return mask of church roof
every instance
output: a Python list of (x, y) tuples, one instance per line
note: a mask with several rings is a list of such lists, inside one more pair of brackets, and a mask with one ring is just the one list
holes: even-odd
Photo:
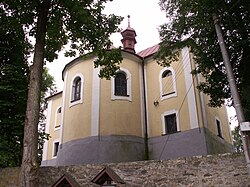
[(145, 49), (137, 53), (137, 55), (143, 58), (149, 57), (150, 56), (154, 54), (158, 51), (159, 47), (159, 44), (157, 44), (153, 46)]

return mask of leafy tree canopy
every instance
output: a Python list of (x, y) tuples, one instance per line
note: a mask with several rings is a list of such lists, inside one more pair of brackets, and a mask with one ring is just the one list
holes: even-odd
[(232, 132), (233, 145), (234, 147), (235, 152), (239, 152), (237, 153), (243, 152), (244, 148), (243, 150), (242, 138), (241, 140), (240, 130), (240, 126), (236, 126)]
[[(26, 105), (27, 99), (29, 69), (27, 59), (24, 53), (27, 48), (27, 44), (24, 39), (24, 34), (20, 28), (20, 30), (14, 29), (10, 26), (15, 23), (15, 19), (3, 15), (1, 20), (0, 41), (1, 45), (0, 56), (0, 112), (1, 110), (0, 119), (0, 167), (12, 167), (21, 165), (23, 144), (23, 130), (24, 126)], [(48, 71), (45, 67), (43, 74), (41, 101), (42, 102), (40, 112), (40, 123), (44, 124), (45, 117), (43, 113), (46, 108), (45, 93), (50, 93), (55, 91), (54, 80), (52, 76), (48, 74)], [(39, 139), (39, 147), (41, 147), (44, 140), (48, 138), (48, 135), (44, 131), (42, 124)]]
[(38, 176), (37, 151), (38, 135), (37, 133), (38, 129), (40, 102), (42, 75), (44, 60), (51, 62), (57, 57), (59, 51), (70, 41), (72, 49), (68, 51), (66, 55), (75, 55), (78, 50), (82, 55), (86, 52), (91, 52), (98, 57), (94, 64), (101, 67), (100, 75), (104, 77), (108, 78), (118, 69), (117, 65), (121, 62), (122, 58), (120, 49), (106, 50), (111, 48), (111, 43), (109, 36), (113, 33), (119, 31), (118, 25), (123, 18), (113, 15), (104, 15), (102, 11), (104, 7), (103, 4), (108, 0), (70, 0), (66, 1), (54, 0), (39, 0), (35, 1), (23, 0), (16, 1), (2, 0), (0, 3), (0, 8), (5, 16), (14, 17), (18, 22), (26, 36), (35, 37), (35, 45), (31, 45), (27, 53), (29, 54), (34, 52), (33, 62), (30, 68), (30, 72), (28, 96), (24, 130), (24, 147), (21, 172), (20, 173), (20, 186), (37, 186)]
[[(123, 18), (113, 15), (114, 14), (108, 15), (103, 14), (104, 4), (107, 0), (101, 0), (97, 1), (91, 0), (79, 0), (61, 1), (57, 0), (35, 1), (22, 0), (19, 2), (6, 0), (2, 0), (0, 4), (1, 10), (3, 12), (8, 16), (17, 18), (18, 22), (22, 25), (27, 37), (27, 36), (37, 38), (38, 20), (38, 16), (41, 10), (47, 9), (46, 23), (45, 42), (45, 60), (51, 62), (58, 57), (58, 53), (63, 49), (63, 46), (70, 42), (70, 49), (64, 54), (67, 56), (74, 56), (79, 53), (84, 54), (91, 52), (99, 57), (95, 62), (96, 67), (99, 65), (103, 67), (100, 74), (103, 77), (109, 78), (118, 69), (118, 65), (122, 60), (120, 52), (120, 49), (106, 50), (111, 48), (112, 43), (109, 39), (111, 34), (120, 30), (118, 27)], [(28, 52), (33, 53), (34, 51), (33, 46)], [(30, 41), (31, 45), (34, 42)]]
[(250, 118), (249, 108), (250, 102), (250, 80), (248, 77), (248, 71), (250, 67), (250, 5), (249, 1), (239, 0), (160, 0), (160, 5), (163, 11), (164, 10), (169, 21), (160, 27), (160, 36), (162, 40), (161, 46), (159, 52), (156, 56), (160, 64), (166, 66), (178, 57), (178, 52), (175, 50), (186, 46), (190, 47), (194, 55), (197, 66), (196, 70), (192, 73), (201, 73), (206, 80), (200, 84), (199, 89), (211, 97), (210, 102), (210, 106), (219, 106), (224, 103), (225, 99), (231, 98), (230, 92), (222, 57), (219, 46), (213, 22), (212, 15), (215, 14), (219, 17), (220, 24), (224, 33), (224, 37), (228, 50), (241, 97), (246, 118)]
[[(27, 58), (27, 51), (30, 47), (25, 37), (25, 34), (17, 18), (11, 16), (7, 16), (2, 10), (0, 13), (1, 20), (0, 21), (0, 42), (1, 46), (0, 55), (0, 112), (1, 110), (0, 119), (0, 167), (7, 167), (20, 166), (22, 161), (23, 137), (23, 132), (27, 99), (29, 70)], [(47, 106), (45, 100), (46, 93), (52, 93), (56, 90), (53, 77), (48, 73), (48, 69), (45, 68), (43, 72), (41, 95), (40, 124), (44, 123), (45, 117), (43, 113)], [(41, 147), (44, 140), (48, 138), (48, 135), (44, 131), (43, 126), (41, 125), (41, 130), (39, 136), (39, 147)]]
[(0, 167), (17, 166), (21, 164), (23, 135), (23, 130), (25, 115), (27, 97), (28, 85), (28, 65), (27, 60), (25, 57), (25, 51), (28, 46), (25, 40), (24, 32), (19, 24), (18, 26), (18, 20), (12, 17), (5, 16), (4, 12), (0, 10), (0, 49), (0, 105)]

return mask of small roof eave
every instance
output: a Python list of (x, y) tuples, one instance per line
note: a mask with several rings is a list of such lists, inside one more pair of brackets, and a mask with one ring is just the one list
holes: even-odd
[(58, 92), (49, 96), (44, 99), (48, 100), (51, 99), (51, 98), (59, 95), (63, 93), (62, 92), (63, 91)]

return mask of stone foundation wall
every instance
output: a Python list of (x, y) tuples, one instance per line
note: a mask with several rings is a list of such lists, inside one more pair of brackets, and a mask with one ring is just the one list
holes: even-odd
[(56, 161), (56, 165), (59, 166), (70, 165), (89, 164), (94, 163), (121, 162), (136, 161), (144, 159), (144, 142), (143, 138), (135, 136), (126, 136), (110, 135), (112, 136), (91, 137), (75, 140), (62, 144), (62, 148), (59, 149)]
[[(115, 163), (122, 162), (143, 161), (145, 159), (144, 140), (142, 137), (132, 136), (110, 135), (112, 136), (99, 136), (101, 137), (94, 136), (70, 141), (61, 145), (56, 159), (46, 160), (42, 161), (42, 166), (57, 166), (76, 165), (98, 163), (107, 163), (111, 162)], [(223, 139), (215, 135), (205, 128), (197, 128), (168, 135), (149, 138), (148, 142), (149, 146), (149, 159), (156, 160), (160, 160), (173, 159), (181, 157), (189, 157), (201, 155), (215, 154), (232, 153), (232, 146)]]
[(217, 136), (207, 129), (203, 129), (205, 130), (206, 143), (207, 149), (207, 154), (221, 154), (231, 152), (232, 154), (233, 150), (233, 146), (225, 141), (224, 139)]
[[(117, 186), (134, 186), (139, 187), (143, 186), (148, 187), (164, 186), (187, 187), (208, 187), (212, 186), (217, 187), (245, 187), (250, 186), (250, 177), (247, 171), (245, 160), (243, 155), (235, 154), (226, 154), (224, 155), (217, 155), (201, 157), (194, 157), (179, 159), (160, 161), (145, 161), (121, 163), (99, 164), (91, 164), (75, 166), (45, 167), (40, 167), (40, 174), (39, 187), (49, 187), (59, 179), (63, 174), (68, 173), (78, 182), (80, 186), (99, 186), (90, 182), (105, 166), (109, 166), (125, 183)], [(7, 187), (14, 187), (18, 185), (18, 180), (19, 168), (7, 168), (3, 169), (0, 169), (0, 186)]]
[(205, 136), (204, 132), (204, 128), (197, 128), (193, 129), (168, 135), (167, 135), (156, 137), (149, 138), (150, 158), (151, 159), (156, 160), (160, 160), (173, 159), (181, 157), (190, 157), (200, 155), (206, 155), (208, 154), (206, 144)]

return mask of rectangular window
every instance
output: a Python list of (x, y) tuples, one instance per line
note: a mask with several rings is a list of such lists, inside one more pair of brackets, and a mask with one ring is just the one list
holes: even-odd
[(117, 73), (115, 77), (115, 95), (122, 96), (127, 96), (127, 79), (125, 74), (120, 72), (121, 73)]
[(216, 123), (218, 135), (219, 137), (224, 138), (222, 136), (221, 125), (220, 121), (216, 119)]
[(54, 148), (53, 153), (53, 157), (56, 157), (58, 152), (59, 146), (59, 142), (54, 142)]
[(165, 121), (165, 127), (166, 131), (165, 134), (169, 134), (176, 133), (177, 131), (177, 125), (176, 118), (176, 114), (174, 113), (175, 114), (167, 115), (164, 117)]

